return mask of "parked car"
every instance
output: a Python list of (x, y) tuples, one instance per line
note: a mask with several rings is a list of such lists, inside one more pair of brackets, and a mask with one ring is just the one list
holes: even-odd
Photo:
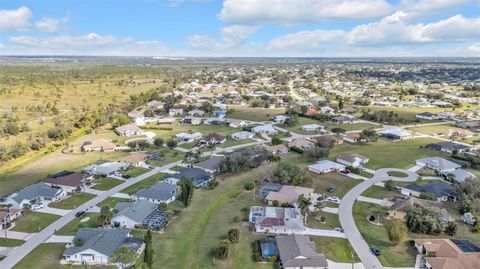
[(76, 215), (74, 216), (79, 217), (85, 214), (85, 211), (81, 210), (83, 211), (79, 211), (74, 214)]
[(342, 232), (343, 234), (344, 230), (345, 229), (338, 227), (334, 228), (335, 231)]
[(33, 204), (32, 206), (31, 204), (31, 209), (34, 210), (38, 210), (44, 208), (44, 205), (42, 204)]
[(373, 255), (378, 256), (382, 255), (381, 254), (379, 249), (374, 247), (371, 247), (370, 250), (371, 251)]
[(335, 196), (331, 197), (328, 197), (326, 200), (330, 202), (339, 203), (341, 202), (340, 198), (339, 198)]

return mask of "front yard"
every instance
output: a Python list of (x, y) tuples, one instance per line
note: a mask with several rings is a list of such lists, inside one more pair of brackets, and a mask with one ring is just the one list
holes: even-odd
[(82, 192), (78, 192), (80, 193), (69, 193), (69, 197), (60, 201), (54, 202), (49, 203), (48, 206), (53, 208), (57, 208), (67, 210), (74, 209), (79, 206), (94, 198), (96, 196), (95, 195), (88, 193)]
[(132, 177), (136, 177), (141, 175), (151, 170), (141, 167), (132, 167), (128, 169), (127, 170), (122, 172), (122, 174)]
[(35, 233), (42, 229), (43, 229), (55, 221), (60, 218), (60, 216), (52, 214), (38, 212), (32, 211), (28, 211), (16, 221), (16, 226), (11, 230), (14, 231), (30, 233)]
[[(25, 241), (16, 239), (8, 238), (0, 238), (0, 247), (14, 247), (22, 245)], [(4, 233), (4, 231), (2, 231), (0, 232)], [(7, 231), (7, 235), (8, 237), (8, 233)]]
[(97, 228), (98, 226), (98, 218), (100, 214), (98, 213), (88, 213), (80, 217), (77, 217), (64, 226), (59, 230), (58, 230), (56, 234), (59, 235), (75, 235), (76, 232), (81, 228)]
[(158, 173), (141, 181), (134, 184), (120, 191), (122, 193), (130, 194), (134, 193), (140, 189), (143, 188), (148, 188), (154, 184), (162, 179), (166, 174), (162, 173)]
[(104, 191), (112, 189), (114, 187), (119, 185), (125, 182), (119, 179), (110, 178), (104, 177), (100, 177), (102, 178), (97, 179), (92, 183), (96, 184), (92, 186), (91, 189), (94, 189)]

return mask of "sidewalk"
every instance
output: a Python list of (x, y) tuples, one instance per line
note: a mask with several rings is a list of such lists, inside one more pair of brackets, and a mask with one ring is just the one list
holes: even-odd
[[(30, 233), (20, 232), (8, 230), (7, 233), (7, 238), (23, 240), (27, 241), (29, 239), (35, 235), (37, 233)], [(0, 238), (5, 238), (5, 231), (1, 231), (0, 234)]]
[(73, 241), (74, 237), (75, 236), (64, 236), (52, 235), (44, 242), (47, 243), (71, 243)]

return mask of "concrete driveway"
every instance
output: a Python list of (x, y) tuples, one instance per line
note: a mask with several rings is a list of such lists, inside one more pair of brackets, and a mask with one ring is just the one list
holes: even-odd
[[(389, 180), (408, 182), (414, 182), (419, 176), (414, 172), (408, 170), (395, 168), (385, 168), (377, 170), (372, 178), (362, 182), (350, 190), (343, 198), (339, 208), (339, 217), (341, 225), (347, 238), (365, 267), (369, 269), (377, 269), (384, 268), (379, 261), (378, 258), (371, 253), (370, 247), (363, 238), (355, 223), (353, 215), (353, 205), (361, 194), (370, 187), (376, 184)], [(399, 172), (404, 173), (408, 176), (402, 178), (389, 176), (388, 172)]]

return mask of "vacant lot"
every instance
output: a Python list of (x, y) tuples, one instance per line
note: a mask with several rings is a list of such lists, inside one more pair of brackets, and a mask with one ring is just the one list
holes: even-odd
[(227, 117), (236, 119), (240, 119), (254, 121), (267, 121), (271, 120), (273, 116), (285, 113), (285, 108), (260, 108), (254, 107), (256, 108), (245, 106), (229, 106), (230, 110)]
[(94, 228), (98, 227), (98, 219), (99, 213), (89, 213), (85, 214), (81, 217), (77, 217), (64, 226), (59, 230), (58, 230), (56, 234), (59, 235), (75, 235), (76, 232), (81, 228)]
[(11, 230), (22, 232), (33, 233), (37, 232), (42, 229), (43, 229), (55, 221), (60, 218), (60, 216), (51, 214), (32, 211), (29, 211), (21, 217), (16, 221), (16, 226)]
[(69, 197), (63, 200), (56, 202), (50, 202), (48, 206), (50, 207), (68, 210), (73, 209), (81, 205), (94, 198), (96, 196), (95, 195), (88, 193), (81, 192), (79, 193), (69, 193)]
[(102, 177), (98, 179), (95, 179), (94, 184), (96, 184), (91, 187), (93, 189), (105, 191), (106, 190), (108, 190), (124, 182), (124, 181), (118, 179)]
[[(0, 247), (14, 247), (22, 245), (25, 241), (16, 239), (6, 238), (0, 238)], [(3, 230), (2, 233), (4, 232)], [(7, 234), (8, 236), (8, 231)]]
[(148, 188), (157, 182), (161, 180), (167, 174), (162, 173), (158, 173), (154, 175), (145, 179), (130, 186), (120, 191), (123, 193), (130, 194), (134, 193), (140, 189), (143, 188)]

